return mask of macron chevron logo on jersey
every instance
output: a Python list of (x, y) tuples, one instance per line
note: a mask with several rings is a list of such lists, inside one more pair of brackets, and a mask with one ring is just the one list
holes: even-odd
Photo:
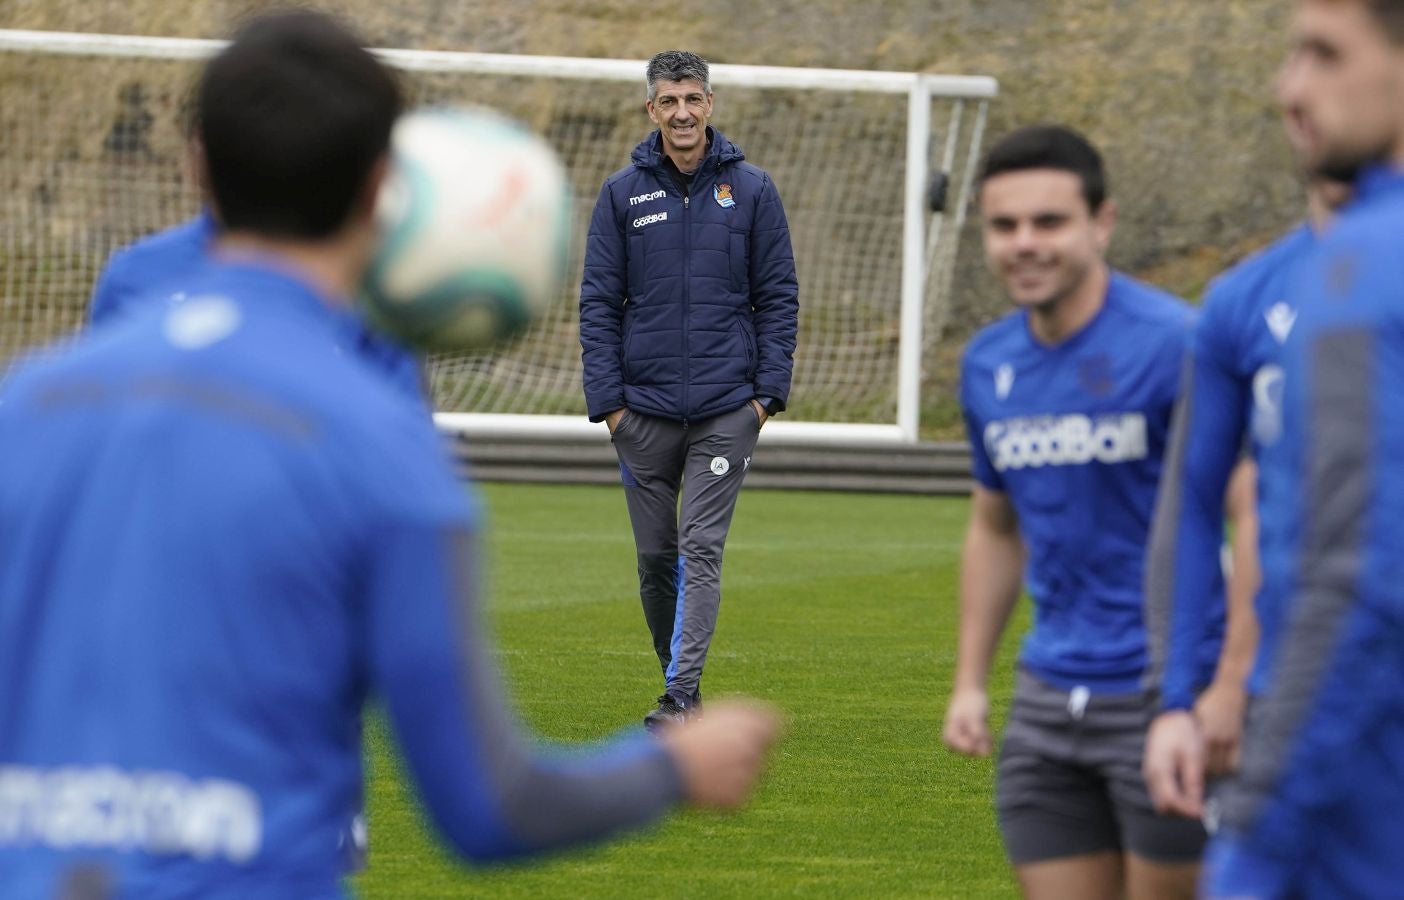
[(1006, 363), (1001, 365), (996, 369), (995, 376), (996, 397), (1000, 400), (1006, 399), (1011, 391), (1015, 378), (1015, 373), (1012, 365)]
[(1146, 418), (1140, 412), (1090, 416), (1079, 414), (1024, 417), (990, 422), (984, 429), (984, 442), (993, 466), (999, 471), (1047, 466), (1083, 465), (1095, 462), (1110, 464), (1146, 459), (1149, 455)]
[(1284, 302), (1278, 302), (1269, 308), (1263, 315), (1270, 331), (1279, 344), (1284, 344), (1289, 336), (1297, 318), (1297, 312)]

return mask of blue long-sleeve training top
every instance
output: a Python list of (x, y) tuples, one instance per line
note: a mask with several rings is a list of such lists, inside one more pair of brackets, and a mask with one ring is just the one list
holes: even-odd
[[(1232, 469), (1246, 447), (1260, 466), (1274, 449), (1281, 426), (1281, 347), (1292, 331), (1298, 313), (1288, 301), (1288, 288), (1296, 268), (1316, 246), (1312, 228), (1303, 224), (1222, 275), (1210, 286), (1192, 336), (1147, 562), (1147, 614), (1154, 664), (1148, 680), (1160, 689), (1164, 709), (1189, 709), (1203, 684), (1205, 636), (1223, 633), (1225, 622), (1221, 553), (1224, 530), (1224, 497)], [(1262, 589), (1254, 600), (1263, 644), (1271, 644), (1277, 629), (1279, 604)], [(1278, 540), (1278, 522), (1260, 516), (1259, 546)], [(1264, 484), (1258, 490), (1260, 510), (1267, 498)], [(1254, 674), (1249, 686), (1257, 686), (1263, 676)]]
[(637, 731), (586, 752), (560, 756), (532, 747), (509, 713), (483, 641), (479, 603), (481, 512), (452, 472), (424, 409), (345, 346), (356, 321), (303, 282), (261, 266), (212, 264), (190, 279), (182, 304), (150, 306), (15, 370), (0, 389), (0, 883), (6, 896), (50, 898), (73, 884), (107, 883), (118, 897), (339, 897), (346, 824), (360, 810), (362, 783), (361, 715), (369, 695), (381, 698), (429, 812), (452, 845), (474, 859), (495, 859), (572, 844), (653, 820), (680, 798), (679, 774), (662, 748)]
[(1287, 600), (1285, 625), (1278, 637), (1266, 691), (1250, 714), (1240, 771), (1222, 792), (1222, 832), (1212, 847), (1206, 886), (1209, 896), (1385, 897), (1398, 895), (1404, 880), (1404, 768), (1404, 555), (1399, 552), (1400, 525), (1404, 522), (1404, 392), (1404, 256), (1398, 245), (1404, 230), (1404, 173), (1380, 167), (1362, 174), (1350, 203), (1295, 278), (1288, 297), (1300, 314), (1283, 353), (1284, 391), (1281, 449), (1270, 456), (1262, 477), (1273, 489), (1263, 514), (1286, 524), (1281, 540), (1264, 549), (1264, 575)]

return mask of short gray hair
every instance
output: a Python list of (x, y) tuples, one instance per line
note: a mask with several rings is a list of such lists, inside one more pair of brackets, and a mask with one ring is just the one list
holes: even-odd
[(659, 81), (671, 82), (691, 79), (700, 82), (704, 93), (711, 93), (708, 63), (696, 54), (681, 50), (666, 50), (655, 55), (649, 60), (646, 69), (647, 98), (653, 101), (657, 92), (657, 85)]

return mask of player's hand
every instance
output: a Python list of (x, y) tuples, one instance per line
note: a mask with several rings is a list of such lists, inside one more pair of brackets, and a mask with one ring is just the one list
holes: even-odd
[(943, 730), (943, 741), (951, 750), (968, 755), (985, 756), (991, 752), (992, 741), (988, 723), (988, 699), (985, 690), (965, 689), (954, 692), (946, 712)]
[(1173, 813), (1189, 817), (1198, 817), (1203, 815), (1203, 792), (1205, 767), (1204, 740), (1193, 713), (1183, 710), (1175, 710), (1159, 714), (1150, 725), (1143, 764), (1143, 774), (1155, 809), (1162, 813)]
[(610, 433), (613, 434), (624, 415), (627, 411), (627, 407), (623, 407), (610, 413), (605, 416), (604, 420)]
[(747, 700), (708, 704), (704, 715), (682, 724), (669, 725), (663, 729), (659, 739), (674, 759), (682, 778), (685, 798), (694, 806), (717, 809), (738, 807), (747, 799), (761, 774), (767, 751), (778, 739), (781, 728), (780, 716), (772, 709)]
[(1246, 693), (1241, 683), (1222, 683), (1216, 680), (1201, 695), (1194, 707), (1194, 714), (1203, 737), (1206, 757), (1206, 774), (1211, 776), (1228, 774), (1238, 769), (1246, 703)]
[(754, 410), (758, 418), (760, 427), (763, 427), (768, 420), (769, 415), (764, 406), (757, 399), (752, 399), (750, 403)]

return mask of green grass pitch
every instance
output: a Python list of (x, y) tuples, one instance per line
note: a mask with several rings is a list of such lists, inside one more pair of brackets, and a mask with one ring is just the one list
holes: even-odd
[[(744, 692), (776, 704), (787, 716), (787, 732), (757, 797), (739, 814), (683, 813), (623, 841), (523, 865), (471, 869), (454, 861), (431, 837), (382, 719), (373, 715), (368, 725), (370, 865), (352, 884), (364, 898), (524, 898), (1005, 897), (1015, 889), (1001, 851), (992, 808), (992, 762), (958, 757), (939, 748), (939, 729), (954, 665), (957, 619), (955, 587), (967, 502), (953, 499), (750, 490), (742, 493), (726, 551), (723, 606), (702, 689), (709, 699)], [(629, 526), (619, 488), (486, 486), (491, 556), (489, 617), (504, 674), (524, 721), (553, 740), (590, 740), (637, 722), (662, 688), (639, 607)], [(1011, 688), (1014, 641), (1027, 619), (1022, 610), (1007, 635), (990, 689), (997, 720), (1002, 720)]]

